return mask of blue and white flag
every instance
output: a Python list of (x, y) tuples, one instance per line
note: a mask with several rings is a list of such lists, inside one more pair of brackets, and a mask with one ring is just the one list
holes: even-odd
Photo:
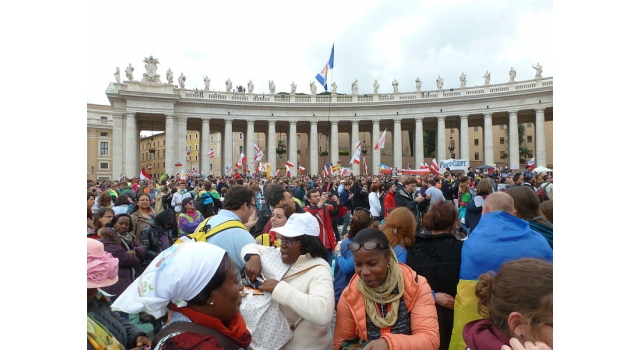
[(332, 45), (332, 49), (331, 52), (330, 57), (327, 63), (323, 68), (320, 73), (316, 75), (316, 78), (323, 87), (324, 85), (324, 90), (326, 91), (328, 90), (327, 83), (328, 79), (327, 78), (329, 69), (333, 69), (334, 65), (334, 45)]

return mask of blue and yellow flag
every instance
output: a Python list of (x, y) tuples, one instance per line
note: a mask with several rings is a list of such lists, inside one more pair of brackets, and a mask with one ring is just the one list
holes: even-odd
[(529, 223), (503, 211), (497, 211), (483, 214), (478, 224), (463, 245), (461, 255), (461, 264), (460, 275), (454, 309), (454, 323), (449, 350), (465, 350), (467, 347), (462, 337), (463, 328), (467, 323), (482, 318), (477, 311), (478, 300), (475, 294), (475, 287), (480, 275), (490, 271), (497, 272), (502, 264), (506, 262), (523, 258), (536, 258), (553, 262), (553, 252), (546, 240), (542, 235), (530, 229)]

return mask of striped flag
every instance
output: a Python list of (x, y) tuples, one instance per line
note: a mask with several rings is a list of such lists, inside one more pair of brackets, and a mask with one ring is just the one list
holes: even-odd
[(215, 157), (215, 150), (213, 149), (211, 149), (210, 152), (207, 153), (207, 155), (210, 159), (211, 158)]
[(246, 157), (243, 152), (242, 154), (241, 152), (239, 159), (235, 165), (238, 168), (242, 168), (246, 161)]
[(277, 169), (276, 173), (274, 175), (275, 177), (279, 176), (280, 170), (281, 169)]
[(255, 144), (254, 145), (254, 149), (256, 152), (251, 164), (254, 164), (260, 162), (263, 157), (264, 154), (262, 150)]
[(328, 73), (329, 69), (333, 69), (334, 65), (334, 45), (332, 45), (332, 48), (329, 60), (325, 65), (319, 74), (316, 75), (316, 78), (324, 88), (326, 92), (328, 88), (327, 84), (328, 82)]
[(360, 159), (361, 143), (359, 140), (356, 145), (356, 150), (349, 164), (360, 164)]
[(301, 166), (298, 166), (298, 167), (300, 171), (304, 171), (307, 169)]
[(429, 168), (431, 172), (432, 173), (438, 176), (440, 175), (440, 169), (437, 163), (435, 158), (431, 160), (433, 161), (432, 162)]
[(183, 164), (179, 161), (175, 161), (177, 162), (174, 162), (174, 166), (179, 167), (183, 166), (181, 165)]
[(286, 166), (292, 168), (294, 167), (294, 164), (289, 160), (288, 159), (285, 163)]
[(139, 175), (140, 179), (152, 180), (151, 179), (151, 177), (143, 167), (141, 170), (140, 177)]
[(148, 165), (150, 166), (147, 166), (146, 170), (152, 170), (152, 165)]

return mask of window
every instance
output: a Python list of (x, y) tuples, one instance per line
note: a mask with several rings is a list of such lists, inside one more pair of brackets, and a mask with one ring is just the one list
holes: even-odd
[(108, 137), (108, 133), (106, 132), (101, 132), (100, 136), (104, 137)]
[(198, 159), (198, 155), (195, 156), (195, 160), (197, 163)]
[(528, 135), (530, 136), (527, 136), (527, 143), (532, 143), (532, 136)]
[(473, 130), (477, 132), (478, 130), (478, 126), (476, 126), (473, 128), (475, 129)]
[(109, 145), (108, 142), (100, 142), (100, 155), (103, 156), (107, 156), (109, 155), (108, 148)]
[(198, 150), (198, 146), (196, 143), (195, 148), (196, 152)]
[(163, 146), (165, 146), (165, 141), (167, 140), (163, 140)]
[(474, 139), (474, 146), (479, 146), (479, 139)]
[(107, 124), (107, 117), (105, 116), (101, 116), (100, 119), (101, 120), (101, 124)]
[(243, 153), (243, 146), (239, 146), (239, 154)]
[(505, 138), (504, 137), (500, 137), (500, 144), (505, 144)]
[(500, 159), (506, 159), (507, 157), (506, 152), (504, 151), (500, 151)]
[(239, 139), (242, 140), (243, 138), (243, 134), (241, 131), (239, 134)]
[(185, 135), (185, 140), (188, 140), (189, 139), (189, 135)]
[(163, 158), (167, 157), (166, 156), (166, 150), (163, 150)]
[(213, 137), (214, 136), (210, 136), (210, 141), (208, 142), (213, 143), (214, 142)]
[(527, 128), (531, 128), (532, 127), (532, 123), (527, 123)]
[(501, 125), (499, 126), (500, 130), (504, 130), (505, 126), (506, 125)]
[(212, 166), (213, 168), (213, 164), (212, 163), (208, 164), (210, 165), (210, 171), (214, 170), (213, 169)]
[(475, 160), (479, 160), (480, 159), (479, 152), (475, 152), (474, 157)]
[(109, 163), (105, 162), (101, 162), (100, 164), (99, 162), (99, 169), (104, 170), (110, 169), (109, 168)]
[(195, 139), (198, 139), (198, 134), (195, 134)]
[(450, 132), (452, 134), (454, 134), (454, 129), (451, 129)]

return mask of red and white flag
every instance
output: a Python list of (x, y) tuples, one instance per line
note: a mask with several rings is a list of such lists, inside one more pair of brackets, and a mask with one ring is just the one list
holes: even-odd
[(360, 163), (361, 144), (359, 140), (358, 143), (356, 145), (356, 150), (349, 164), (360, 164)]
[(213, 149), (211, 149), (210, 152), (207, 153), (207, 155), (210, 159), (211, 158), (215, 157), (215, 150)]
[(254, 145), (254, 149), (256, 153), (254, 156), (254, 157), (251, 164), (254, 164), (260, 162), (263, 157), (264, 154), (262, 150), (255, 144)]
[(298, 167), (300, 171), (304, 171), (307, 169), (301, 166), (298, 166)]
[(246, 161), (246, 157), (243, 152), (242, 154), (241, 152), (239, 159), (235, 165), (238, 168), (242, 168)]
[(276, 173), (274, 175), (275, 177), (279, 176), (280, 170), (281, 169), (277, 169)]
[(419, 167), (419, 169), (429, 169), (429, 166), (425, 163), (421, 163)]
[(346, 176), (348, 169), (346, 168), (342, 168), (340, 171), (340, 175), (342, 176)]
[(177, 162), (174, 162), (174, 166), (179, 167), (183, 166), (181, 165), (183, 164), (179, 161), (175, 161)]
[(291, 161), (287, 160), (285, 163), (286, 166), (292, 168), (294, 167), (294, 165)]
[(381, 136), (379, 140), (376, 144), (373, 150), (383, 149), (385, 144), (385, 139), (387, 130), (385, 127), (385, 129)]
[(149, 167), (148, 165), (146, 169), (148, 170), (152, 170), (152, 165), (149, 165)]
[(535, 157), (534, 157), (530, 160), (529, 160), (527, 164), (530, 170), (533, 170), (535, 167)]
[(143, 168), (142, 170), (141, 168), (140, 179), (152, 180), (150, 173), (149, 175), (146, 170)]
[(368, 175), (368, 168), (366, 162), (366, 158), (367, 157), (363, 158), (364, 168), (365, 171), (364, 172), (365, 175)]
[(432, 162), (429, 168), (431, 170), (431, 174), (432, 173), (439, 176), (440, 174), (440, 169), (437, 163), (435, 158), (431, 160), (433, 161)]

